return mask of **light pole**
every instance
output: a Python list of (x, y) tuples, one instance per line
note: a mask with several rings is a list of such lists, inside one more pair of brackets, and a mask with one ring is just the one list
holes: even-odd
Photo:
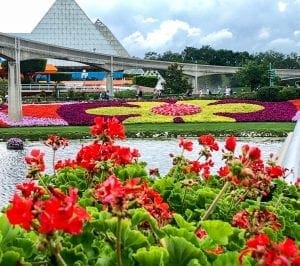
[(195, 92), (198, 93), (198, 64), (196, 59), (196, 66), (195, 81)]

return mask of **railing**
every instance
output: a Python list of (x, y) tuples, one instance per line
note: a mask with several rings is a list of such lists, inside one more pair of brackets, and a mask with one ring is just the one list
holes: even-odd
[(291, 171), (289, 175), (287, 176), (286, 181), (290, 183), (295, 183), (298, 177), (300, 177), (300, 120), (298, 120), (295, 127), (294, 131), (288, 135), (279, 153), (278, 160), (277, 162), (283, 166), (284, 167)]
[[(101, 91), (105, 91), (106, 87), (103, 85), (92, 85), (72, 84), (58, 84), (57, 87), (60, 91), (68, 90), (83, 91), (87, 91), (91, 92), (96, 91), (94, 92)], [(55, 88), (55, 84), (22, 84), (22, 90), (25, 91), (53, 91)], [(128, 90), (131, 90), (135, 88), (128, 86), (114, 86), (114, 91)]]

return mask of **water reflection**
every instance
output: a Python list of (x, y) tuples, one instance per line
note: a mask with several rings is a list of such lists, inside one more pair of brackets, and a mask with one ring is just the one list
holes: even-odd
[[(26, 165), (24, 159), (27, 153), (34, 148), (35, 148), (45, 151), (46, 173), (50, 174), (53, 172), (52, 167), (52, 152), (50, 148), (42, 144), (42, 142), (29, 142), (25, 144), (25, 149), (22, 151), (14, 151), (6, 149), (6, 143), (0, 143), (0, 208), (6, 204), (11, 196), (17, 184), (25, 180), (26, 172)], [(164, 140), (149, 140), (131, 139), (119, 143), (119, 144), (133, 148), (137, 148), (141, 154), (140, 160), (148, 163), (147, 168), (158, 168), (163, 176), (171, 167), (172, 161), (169, 155), (171, 153), (177, 155), (181, 151), (178, 146), (178, 142), (176, 139)], [(277, 154), (283, 142), (283, 138), (257, 138), (245, 139), (238, 142), (237, 151), (240, 151), (241, 146), (246, 143), (259, 146), (261, 148), (264, 158), (268, 158), (269, 154), (272, 153)], [(69, 146), (63, 149), (57, 151), (57, 159), (74, 158), (81, 145), (83, 145), (90, 141), (71, 140)], [(194, 152), (185, 152), (186, 158), (195, 159), (198, 157), (199, 146), (196, 140), (194, 143)], [(221, 165), (221, 154), (220, 152), (214, 155), (213, 160), (217, 163), (213, 171), (216, 172), (218, 167)], [(223, 140), (220, 140), (220, 144), (223, 145)]]

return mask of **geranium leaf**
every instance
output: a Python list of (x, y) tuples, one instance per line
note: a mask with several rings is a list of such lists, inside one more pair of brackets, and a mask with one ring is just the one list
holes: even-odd
[(226, 245), (228, 244), (228, 240), (229, 236), (233, 234), (233, 229), (231, 225), (229, 223), (217, 220), (210, 220), (206, 221), (202, 221), (201, 223), (201, 226), (205, 229), (207, 233), (217, 244)]
[(166, 249), (161, 247), (151, 246), (149, 250), (146, 250), (146, 248), (140, 248), (133, 256), (135, 260), (140, 264), (138, 265), (149, 266), (161, 266), (168, 265), (168, 253)]
[(226, 253), (219, 255), (218, 255), (217, 259), (213, 262), (213, 266), (237, 266), (238, 264), (238, 259), (239, 253), (237, 252), (226, 252)]
[(186, 266), (192, 259), (196, 259), (199, 260), (200, 264), (204, 266), (209, 265), (206, 257), (202, 251), (198, 248), (195, 247), (192, 243), (188, 242), (185, 238), (181, 237), (168, 237), (170, 238), (165, 238), (161, 240), (162, 245), (166, 248), (169, 254), (169, 261), (170, 265), (182, 266)]
[(17, 263), (20, 259), (20, 254), (14, 251), (7, 251), (3, 254), (2, 259), (0, 265), (1, 266), (13, 266), (17, 265)]
[(194, 224), (190, 223), (189, 223), (186, 221), (185, 220), (180, 214), (175, 213), (173, 216), (178, 226), (181, 228), (187, 229), (189, 231), (195, 231), (196, 228)]

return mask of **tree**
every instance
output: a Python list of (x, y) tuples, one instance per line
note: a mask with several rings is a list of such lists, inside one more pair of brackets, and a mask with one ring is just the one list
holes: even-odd
[(242, 67), (236, 74), (236, 77), (241, 86), (248, 86), (253, 90), (261, 86), (267, 86), (268, 84), (268, 66), (264, 64), (258, 64), (258, 63), (254, 61), (250, 61)]
[(192, 87), (185, 76), (183, 75), (182, 66), (177, 64), (176, 62), (168, 67), (165, 77), (165, 82), (163, 85), (164, 89), (163, 92), (167, 94), (179, 94), (183, 93), (190, 94), (192, 90)]

